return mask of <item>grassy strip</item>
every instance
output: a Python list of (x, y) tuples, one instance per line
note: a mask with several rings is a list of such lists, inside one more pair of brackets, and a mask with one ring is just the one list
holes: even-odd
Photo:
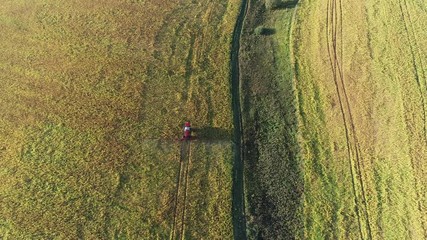
[[(303, 182), (300, 162), (298, 155), (296, 106), (292, 67), (290, 55), (289, 37), (294, 9), (290, 8), (283, 8), (268, 12), (262, 2), (250, 1), (250, 7), (242, 40), (241, 57), (243, 106), (244, 140), (246, 152), (245, 156), (246, 192), (248, 200), (248, 230), (249, 238), (297, 238), (302, 236), (302, 202)], [(260, 26), (266, 30), (257, 35), (254, 30)]]

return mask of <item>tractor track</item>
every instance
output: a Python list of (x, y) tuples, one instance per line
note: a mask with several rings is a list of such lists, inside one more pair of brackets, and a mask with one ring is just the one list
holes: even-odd
[(173, 213), (174, 213), (173, 217), (172, 230), (171, 238), (172, 240), (175, 236), (175, 232), (177, 215), (178, 198), (181, 182), (181, 176), (182, 166), (183, 164), (180, 158), (180, 167), (179, 167), (177, 179), (176, 184), (176, 190), (174, 198), (174, 209)]
[[(334, 81), (344, 125), (346, 137), (347, 152), (348, 156), (353, 189), (356, 215), (357, 215), (359, 231), (361, 238), (364, 239), (364, 236), (362, 228), (362, 219), (359, 204), (359, 200), (356, 187), (356, 181), (360, 185), (361, 199), (363, 206), (363, 213), (365, 217), (368, 236), (369, 239), (372, 239), (372, 234), (368, 207), (366, 199), (366, 193), (363, 178), (362, 168), (364, 167), (361, 155), (359, 141), (356, 134), (356, 130), (347, 92), (345, 87), (343, 65), (343, 21), (342, 8), (343, 10), (342, 0), (328, 0), (327, 4), (326, 19), (326, 34), (328, 54), (333, 74)], [(339, 31), (340, 43), (339, 47), (337, 39), (338, 33)], [(346, 110), (348, 113), (348, 118), (346, 115)]]
[(187, 200), (188, 190), (189, 180), (188, 182), (189, 176), (189, 167), (191, 163), (191, 153), (190, 142), (188, 142), (188, 153), (187, 151), (188, 158), (185, 173), (185, 181), (184, 190), (183, 203), (183, 207), (181, 221), (182, 222), (181, 227), (181, 239), (184, 239), (185, 227), (186, 206)]
[(249, 7), (249, 0), (242, 0), (239, 13), (237, 17), (235, 26), (232, 37), (230, 57), (230, 71), (231, 91), (233, 118), (234, 134), (234, 151), (232, 177), (233, 181), (232, 186), (232, 218), (234, 239), (247, 239), (246, 230), (245, 205), (244, 175), (243, 136), (243, 128), (240, 99), (241, 98), (240, 91), (241, 86), (240, 77), (240, 65), (239, 61), (240, 43), (244, 23)]
[[(418, 88), (421, 98), (423, 109), (423, 119), (424, 141), (427, 145), (427, 136), (426, 117), (427, 113), (426, 108), (426, 101), (425, 92), (423, 95), (423, 90), (422, 85), (423, 84), (427, 91), (427, 82), (425, 70), (423, 68), (424, 65), (418, 45), (419, 46), (413, 23), (410, 12), (408, 8), (408, 4), (406, 0), (400, 1), (399, 2), (401, 13), (405, 29), (409, 43), (412, 57), (412, 63), (417, 84)], [(414, 161), (413, 156), (410, 159), (412, 169), (414, 173), (414, 186), (417, 200), (418, 210), (420, 214), (420, 218), (422, 226), (424, 236), (427, 236), (426, 222), (425, 217), (423, 213), (423, 205), (421, 200), (420, 187), (423, 185), (419, 183), (417, 175), (417, 168)], [(421, 67), (417, 64), (417, 58), (419, 59)], [(412, 35), (414, 46), (412, 46), (411, 35)], [(423, 83), (421, 81), (421, 79), (425, 79)], [(405, 17), (405, 12), (406, 14), (407, 17)]]
[(171, 240), (176, 239), (184, 239), (185, 233), (185, 225), (187, 206), (187, 200), (189, 181), (189, 171), (191, 163), (191, 147), (189, 141), (185, 141), (181, 143), (180, 150), (180, 166), (178, 172), (176, 184), (176, 188), (174, 202), (174, 211), (172, 227)]

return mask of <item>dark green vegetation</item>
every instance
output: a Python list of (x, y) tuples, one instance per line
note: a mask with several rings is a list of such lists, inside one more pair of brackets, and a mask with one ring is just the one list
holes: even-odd
[[(297, 138), (297, 130), (296, 107), (293, 72), (289, 45), (292, 19), (295, 9), (288, 8), (272, 11), (267, 10), (262, 2), (256, 1), (250, 1), (250, 6), (242, 37), (241, 58), (242, 103), (243, 109), (244, 144), (246, 184), (248, 233), (250, 238), (279, 239), (302, 237), (302, 202), (303, 180), (299, 158), (299, 152)], [(257, 34), (253, 29), (257, 26), (263, 26), (263, 34)], [(266, 34), (267, 28), (271, 34)]]
[[(175, 204), (186, 210), (177, 235), (195, 239), (216, 237), (227, 239), (232, 238), (231, 198), (232, 172), (232, 121), (229, 79), (230, 42), (239, 5), (238, 1), (206, 1), (199, 3), (191, 1), (85, 1), (17, 0), (0, 3), (0, 155), (0, 239), (113, 239), (166, 239), (172, 236)], [(191, 160), (186, 166), (188, 182), (184, 192), (176, 199), (178, 174), (180, 167), (180, 144), (175, 141), (181, 134), (181, 125), (186, 120), (192, 121), (199, 130), (197, 134), (205, 139), (191, 145)]]
[(236, 24), (233, 32), (233, 36), (231, 48), (231, 70), (230, 74), (231, 80), (231, 96), (233, 113), (234, 135), (235, 148), (234, 149), (233, 176), (233, 185), (232, 212), (233, 216), (234, 238), (243, 240), (246, 239), (245, 197), (244, 184), (244, 159), (242, 142), (243, 142), (242, 108), (241, 104), (240, 59), (241, 35), (242, 35), (243, 25), (248, 12), (248, 1), (243, 0), (241, 5), (239, 14), (237, 17)]

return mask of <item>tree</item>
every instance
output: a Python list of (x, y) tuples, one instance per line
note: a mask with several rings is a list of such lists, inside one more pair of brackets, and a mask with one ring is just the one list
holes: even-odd
[(273, 10), (278, 8), (282, 5), (282, 1), (280, 0), (265, 0), (265, 5), (268, 10)]

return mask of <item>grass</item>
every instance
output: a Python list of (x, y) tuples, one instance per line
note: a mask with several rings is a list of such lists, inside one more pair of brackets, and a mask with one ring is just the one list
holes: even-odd
[[(249, 238), (277, 239), (296, 238), (302, 234), (301, 230), (302, 216), (301, 199), (303, 188), (303, 182), (301, 168), (299, 162), (299, 148), (296, 136), (298, 130), (297, 127), (295, 93), (293, 86), (293, 73), (290, 55), (289, 40), (292, 20), (294, 9), (286, 8), (268, 12), (262, 2), (250, 1), (250, 6), (242, 38), (241, 63), (241, 71), (244, 138), (245, 150), (245, 164), (247, 207), (247, 224)], [(253, 28), (260, 26), (270, 30), (271, 34), (260, 35), (253, 32)]]
[[(194, 142), (194, 151), (192, 151), (192, 160), (190, 174), (190, 178), (195, 180), (190, 182), (188, 205), (188, 216), (190, 224), (188, 224), (188, 230), (190, 234), (187, 237), (191, 239), (201, 239), (205, 238), (212, 239), (217, 238), (230, 239), (233, 237), (232, 230), (232, 223), (230, 218), (231, 202), (229, 195), (220, 195), (214, 193), (224, 191), (221, 189), (231, 189), (231, 181), (225, 177), (231, 172), (231, 167), (230, 156), (232, 153), (229, 144), (220, 143), (206, 144), (201, 144)], [(222, 163), (223, 159), (229, 161), (227, 164)], [(211, 223), (207, 228), (206, 224), (207, 222)]]
[[(423, 1), (391, 1), (386, 4), (368, 0), (352, 3), (343, 1), (309, 0), (298, 3), (297, 15), (292, 24), (293, 9), (285, 8), (269, 11), (259, 2), (251, 1), (250, 13), (245, 24), (246, 31), (242, 39), (244, 119), (246, 156), (246, 192), (248, 203), (248, 234), (252, 238), (327, 239), (424, 239), (427, 235), (426, 229), (425, 165), (427, 141), (425, 128), (426, 90), (424, 58), (426, 51), (424, 42), (425, 34), (421, 29), (421, 23), (427, 9)], [(255, 34), (253, 30), (258, 26), (275, 29), (274, 34), (268, 35)]]
[(356, 3), (338, 2), (336, 13), (343, 18), (337, 21), (337, 57), (343, 75), (335, 78), (328, 54), (332, 47), (331, 43), (334, 23), (329, 19), (329, 29), (326, 22), (328, 1), (309, 1), (302, 3), (298, 12), (296, 36), (295, 40), (298, 94), (303, 144), (305, 182), (304, 207), (306, 219), (304, 226), (305, 238), (334, 238), (378, 238), (382, 239), (407, 238), (417, 239), (426, 237), (424, 215), (426, 214), (420, 186), (424, 185), (426, 178), (419, 173), (425, 171), (420, 161), (426, 158), (426, 142), (423, 127), (425, 123), (422, 83), (417, 84), (418, 75), (423, 74), (419, 68), (422, 58), (416, 53), (424, 51), (416, 41), (425, 34), (411, 29), (418, 29), (417, 22), (409, 22), (409, 15), (413, 18), (424, 16), (421, 12), (426, 11), (425, 5), (416, 11), (410, 9), (415, 5), (396, 1), (385, 4), (367, 0)]
[(191, 120), (205, 140), (195, 143), (189, 178), (186, 237), (193, 238), (211, 236), (227, 238), (232, 237), (231, 216), (231, 196), (232, 132), (228, 61), (231, 36), (239, 5), (238, 1), (226, 1), (199, 3), (171, 1), (162, 3), (148, 3), (144, 1), (60, 2), (42, 0), (32, 3), (17, 1), (2, 4), (0, 11), (1, 36), (0, 77), (0, 104), (2, 111), (0, 121), (0, 177), (3, 181), (0, 190), (0, 238), (9, 239), (49, 238), (126, 239), (170, 238), (173, 217), (172, 204), (179, 164), (179, 144), (174, 141), (181, 133), (181, 122)]
[[(191, 239), (232, 238), (232, 121), (229, 73), (230, 42), (240, 2), (236, 0), (209, 1), (202, 3), (190, 1), (168, 1), (159, 3), (142, 1), (66, 2), (18, 0), (1, 4), (0, 10), (0, 159), (0, 238), (5, 239), (163, 239), (172, 238), (174, 203), (180, 160), (180, 145), (173, 140), (179, 137), (182, 121), (194, 122), (200, 141), (191, 143), (186, 187), (180, 190), (186, 192), (185, 213), (185, 231), (177, 234)], [(244, 150), (247, 234), (249, 238), (282, 239), (423, 239), (427, 237), (426, 159), (427, 155), (427, 103), (425, 57), (427, 51), (426, 34), (421, 24), (427, 21), (427, 5), (423, 0), (381, 2), (370, 0), (351, 2), (336, 0), (310, 0), (285, 4), (270, 11), (263, 2), (252, 0), (244, 25), (240, 54)], [(258, 26), (263, 26), (262, 35), (253, 31)]]

